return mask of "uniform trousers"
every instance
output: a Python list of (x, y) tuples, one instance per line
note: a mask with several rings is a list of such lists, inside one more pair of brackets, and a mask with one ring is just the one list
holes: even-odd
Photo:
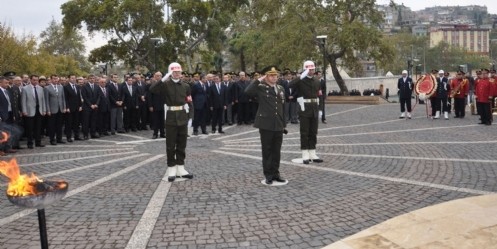
[(317, 138), (318, 124), (318, 118), (316, 117), (308, 117), (300, 116), (300, 131), (301, 149), (304, 150), (312, 150), (316, 149)]
[(454, 102), (455, 116), (457, 117), (461, 117), (461, 118), (465, 116), (465, 98), (454, 98)]
[(407, 112), (411, 112), (412, 111), (411, 106), (411, 98), (400, 98), (399, 100), (401, 109), (401, 113), (402, 113), (406, 111), (406, 106), (407, 108)]
[(167, 163), (168, 167), (172, 167), (178, 165), (184, 165), (186, 145), (187, 145), (187, 138), (188, 128), (186, 124), (181, 126), (171, 125), (166, 125), (166, 143)]
[(478, 111), (479, 109), (479, 114), (481, 118), (481, 122), (484, 123), (491, 123), (491, 112), (490, 114), (491, 108), (490, 103), (487, 103), (477, 102), (477, 106), (479, 106)]
[(266, 178), (270, 178), (274, 177), (279, 176), (280, 156), (283, 137), (283, 131), (272, 131), (263, 129), (259, 129), (260, 137), (262, 148), (262, 154), (263, 172)]

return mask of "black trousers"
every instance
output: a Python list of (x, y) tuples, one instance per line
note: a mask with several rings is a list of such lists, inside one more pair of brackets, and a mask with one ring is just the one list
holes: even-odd
[(214, 108), (212, 111), (212, 124), (211, 122), (212, 127), (212, 131), (215, 131), (217, 126), (218, 130), (218, 131), (222, 131), (222, 124), (223, 108)]
[(83, 110), (82, 117), (82, 131), (84, 136), (88, 136), (89, 132), (92, 136), (95, 135), (97, 130), (97, 125), (98, 111), (97, 109), (95, 110)]
[(63, 113), (60, 112), (56, 113), (51, 113), (51, 115), (50, 116), (46, 116), (48, 120), (48, 135), (51, 142), (57, 141), (61, 141), (62, 139), (62, 131), (63, 117)]
[(432, 101), (432, 115), (434, 116), (436, 111), (447, 112), (448, 112), (448, 108), (447, 103), (448, 102), (447, 98), (433, 98)]
[(168, 167), (172, 167), (178, 165), (184, 165), (184, 162), (186, 153), (185, 153), (187, 142), (187, 137), (188, 129), (187, 125), (179, 126), (170, 125), (166, 125), (166, 143), (167, 163)]
[(193, 131), (196, 132), (194, 131), (198, 132), (199, 125), (202, 131), (202, 132), (206, 132), (206, 117), (205, 119), (206, 112), (206, 108), (201, 108), (203, 109), (195, 109), (194, 112), (194, 117), (192, 121)]
[(98, 112), (97, 129), (98, 133), (102, 134), (103, 133), (108, 132), (110, 129), (110, 112), (108, 111), (100, 111)]
[(322, 121), (326, 121), (326, 114), (325, 109), (326, 111), (326, 106), (325, 99), (326, 101), (326, 96), (322, 95), (324, 96), (318, 97), (321, 99), (319, 100), (322, 105), (322, 107), (320, 108), (322, 112), (322, 116), (321, 119)]
[(77, 112), (71, 112), (67, 113), (67, 111), (64, 116), (65, 120), (65, 128), (64, 132), (67, 138), (71, 138), (74, 135), (75, 138), (79, 138), (79, 131), (80, 131), (79, 127), (80, 121), (79, 123), (80, 115), (79, 111), (75, 111)]
[(317, 138), (318, 124), (318, 118), (316, 117), (307, 117), (299, 116), (300, 118), (300, 131), (301, 149), (304, 150), (312, 150), (316, 149)]
[(274, 131), (259, 129), (260, 137), (262, 148), (262, 155), (263, 173), (266, 178), (275, 177), (279, 175), (279, 170), (281, 153), (281, 149), (283, 137), (283, 131)]
[(27, 144), (28, 146), (33, 145), (33, 139), (36, 145), (42, 144), (41, 143), (41, 139), (42, 121), (43, 121), (42, 116), (39, 112), (37, 106), (36, 108), (36, 112), (34, 116), (32, 117), (25, 117), (26, 123), (26, 127), (25, 131), (27, 139)]
[(131, 107), (127, 107), (129, 108), (123, 109), (123, 118), (124, 128), (127, 130), (132, 129), (136, 129), (138, 125), (138, 119), (139, 109)]
[(139, 112), (138, 116), (139, 126), (140, 129), (146, 129), (146, 127), (148, 123), (148, 110), (145, 104), (143, 104), (139, 106)]
[(454, 98), (454, 102), (455, 116), (457, 117), (461, 117), (461, 118), (465, 116), (465, 106), (466, 108), (465, 101), (467, 99), (463, 98)]
[(491, 123), (491, 116), (490, 109), (491, 111), (490, 103), (487, 103), (477, 102), (477, 106), (479, 106), (478, 111), (479, 109), (479, 114), (481, 118), (481, 122), (484, 123)]
[(238, 124), (240, 124), (244, 123), (248, 124), (250, 120), (250, 115), (249, 104), (248, 102), (246, 103), (238, 103), (237, 106), (237, 118)]
[(160, 135), (165, 135), (164, 124), (165, 115), (165, 111), (163, 110), (155, 110), (154, 108), (154, 111), (150, 113), (152, 124), (151, 122), (151, 127), (153, 130), (153, 134), (157, 136), (160, 131)]
[(412, 111), (411, 106), (411, 98), (400, 98), (399, 100), (400, 104), (401, 112), (402, 113), (406, 111), (406, 106), (407, 108), (407, 112), (411, 112)]

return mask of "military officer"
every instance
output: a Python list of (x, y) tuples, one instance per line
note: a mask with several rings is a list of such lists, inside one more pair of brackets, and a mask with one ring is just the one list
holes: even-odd
[(320, 89), (320, 84), (318, 80), (313, 77), (315, 69), (315, 64), (311, 61), (305, 61), (303, 67), (304, 71), (301, 75), (290, 82), (289, 87), (297, 91), (299, 95), (297, 102), (300, 106), (299, 114), (300, 124), (300, 138), (303, 163), (308, 165), (311, 160), (317, 163), (324, 162), (316, 154), (316, 148), (318, 127), (319, 109), (320, 111), (318, 94)]
[(273, 181), (285, 183), (287, 181), (281, 177), (279, 172), (281, 148), (283, 136), (286, 131), (285, 129), (286, 125), (284, 109), (285, 95), (285, 91), (283, 87), (277, 84), (279, 72), (275, 66), (264, 68), (263, 73), (265, 75), (253, 81), (244, 91), (248, 96), (257, 98), (259, 102), (254, 124), (254, 127), (259, 128), (262, 150), (263, 172), (265, 176), (265, 183), (271, 185)]
[(193, 175), (186, 171), (184, 165), (186, 144), (187, 146), (188, 125), (189, 119), (193, 118), (193, 110), (192, 105), (191, 90), (188, 84), (181, 81), (182, 66), (178, 63), (174, 62), (168, 66), (168, 73), (159, 81), (151, 85), (150, 90), (151, 93), (161, 95), (164, 99), (167, 109), (166, 120), (165, 124), (166, 128), (166, 145), (168, 172), (168, 181), (173, 182), (178, 177), (192, 179)]
[[(401, 110), (401, 114), (399, 118), (403, 118), (408, 117), (406, 118), (411, 119), (411, 98), (413, 87), (413, 82), (412, 80), (409, 76), (408, 78), (408, 74), (407, 70), (403, 70), (402, 73), (402, 77), (398, 79), (398, 85), (399, 99)], [(407, 108), (407, 113), (406, 111)]]
[(439, 70), (437, 80), (437, 87), (435, 104), (437, 105), (431, 107), (436, 109), (436, 111), (434, 119), (438, 119), (440, 116), (443, 111), (444, 117), (445, 119), (449, 119), (448, 114), (448, 105), (447, 107), (448, 96), (450, 92), (450, 85), (448, 79), (445, 75), (443, 70)]

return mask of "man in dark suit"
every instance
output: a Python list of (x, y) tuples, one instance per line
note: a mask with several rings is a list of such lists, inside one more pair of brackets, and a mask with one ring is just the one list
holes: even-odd
[(56, 145), (59, 143), (63, 144), (66, 143), (62, 141), (62, 135), (63, 115), (67, 110), (65, 98), (64, 91), (63, 87), (59, 83), (59, 79), (57, 75), (51, 75), (51, 83), (44, 89), (47, 108), (48, 127), (48, 135), (50, 139), (50, 145)]
[[(147, 98), (146, 96), (150, 117), (151, 115), (151, 127), (153, 130), (153, 134), (152, 138), (156, 140), (160, 134), (160, 138), (165, 138), (165, 111), (164, 107), (165, 103), (164, 98), (162, 95), (154, 93), (147, 91)], [(162, 79), (162, 73), (157, 71), (154, 75), (152, 84), (158, 82)]]
[(208, 98), (209, 88), (207, 87), (207, 83), (206, 76), (202, 75), (198, 81), (193, 85), (192, 90), (192, 97), (194, 110), (193, 127), (193, 134), (198, 136), (198, 131), (199, 125), (201, 129), (203, 134), (208, 134), (206, 128), (206, 117), (208, 106)]
[(123, 121), (126, 132), (130, 130), (134, 132), (137, 131), (139, 106), (139, 97), (137, 87), (133, 83), (133, 78), (129, 77), (126, 81), (122, 86), (123, 100)]
[[(21, 99), (22, 81), (20, 77), (15, 75), (15, 72), (9, 72), (3, 75), (9, 79), (9, 86), (7, 90), (9, 91), (12, 97), (11, 99), (11, 103), (13, 119), (13, 123), (18, 127), (24, 127), (22, 116)], [(23, 134), (23, 129), (19, 129), (19, 134), (16, 134), (16, 138), (12, 140), (12, 149), (22, 149), (19, 143), (20, 138)]]
[(41, 139), (42, 117), (46, 115), (46, 104), (45, 102), (43, 88), (38, 85), (39, 81), (39, 77), (36, 75), (30, 75), (30, 81), (31, 83), (23, 88), (21, 99), (22, 113), (26, 120), (25, 130), (27, 138), (27, 145), (29, 149), (33, 149), (33, 139), (36, 147), (45, 147), (45, 145), (41, 144)]
[(279, 172), (281, 148), (283, 136), (285, 132), (286, 123), (284, 110), (285, 92), (283, 87), (277, 84), (278, 78), (278, 70), (274, 66), (263, 69), (264, 76), (255, 80), (246, 88), (245, 92), (250, 96), (257, 97), (259, 104), (254, 124), (254, 127), (259, 128), (261, 140), (263, 158), (262, 160), (265, 179), (265, 183), (269, 185), (274, 181), (283, 183), (288, 182), (281, 177)]
[(98, 106), (100, 101), (100, 97), (97, 92), (97, 88), (96, 77), (93, 75), (88, 75), (89, 81), (87, 84), (84, 84), (81, 90), (81, 93), (83, 101), (82, 111), (83, 117), (82, 124), (83, 140), (89, 140), (89, 133), (91, 136), (91, 138), (99, 138), (99, 135), (97, 134), (97, 130)]
[(225, 133), (222, 129), (222, 119), (223, 111), (227, 109), (227, 88), (220, 81), (219, 75), (214, 75), (213, 80), (214, 78), (214, 84), (212, 84), (210, 88), (209, 99), (209, 106), (212, 113), (212, 133), (216, 133), (216, 125), (219, 133)]
[(245, 90), (249, 84), (250, 83), (247, 78), (245, 72), (240, 72), (239, 75), (239, 80), (236, 84), (235, 89), (234, 101), (237, 105), (237, 122), (240, 126), (242, 123), (249, 124), (250, 117), (249, 102), (249, 97), (246, 95)]
[(319, 94), (318, 94), (320, 102), (321, 119), (322, 123), (326, 124), (327, 123), (326, 118), (325, 109), (326, 91), (326, 83), (323, 77), (322, 78), (322, 73), (319, 71), (318, 71), (314, 74), (316, 74), (316, 78), (319, 80), (320, 86)]
[[(9, 86), (9, 82), (6, 77), (0, 75), (0, 124), (4, 123), (9, 124), (14, 124), (13, 112), (13, 108), (12, 101), (13, 97), (8, 90)], [(1, 143), (0, 146), (1, 151), (7, 153), (14, 153), (17, 151), (12, 148), (11, 138), (10, 141)], [(2, 127), (2, 130), (9, 130), (5, 127)], [(9, 135), (12, 136), (12, 132), (11, 131)], [(1, 152), (0, 155), (4, 155)]]
[(112, 74), (109, 82), (107, 85), (107, 90), (109, 98), (110, 108), (110, 131), (113, 136), (117, 130), (118, 133), (125, 133), (124, 129), (123, 120), (123, 104), (122, 89), (117, 82), (118, 82), (119, 78), (117, 74)]
[[(411, 78), (407, 76), (407, 70), (403, 70), (402, 73), (402, 77), (398, 79), (398, 85), (399, 99), (401, 111), (401, 114), (399, 118), (403, 118), (408, 117), (406, 118), (411, 119), (411, 98), (413, 87), (413, 82)], [(407, 106), (407, 114), (405, 111)]]
[(68, 142), (73, 142), (73, 136), (75, 140), (82, 140), (79, 135), (80, 131), (79, 127), (80, 121), (80, 113), (82, 110), (81, 92), (79, 87), (76, 81), (76, 76), (72, 73), (69, 77), (69, 83), (64, 86), (64, 91), (67, 109), (65, 115), (65, 134)]
[(106, 88), (106, 78), (98, 78), (98, 85), (96, 88), (97, 95), (99, 96), (97, 122), (97, 131), (100, 136), (108, 136), (109, 134), (108, 132), (110, 128), (110, 106), (107, 89)]
[(138, 129), (141, 130), (148, 130), (147, 126), (148, 120), (147, 114), (148, 112), (147, 103), (147, 99), (146, 99), (148, 88), (146, 84), (145, 83), (143, 75), (139, 74), (135, 74), (134, 77), (134, 84), (137, 88), (138, 100), (139, 109), (137, 115), (137, 121)]
[(232, 111), (234, 102), (233, 99), (233, 92), (234, 86), (233, 88), (234, 83), (230, 81), (231, 75), (227, 73), (223, 75), (223, 79), (222, 83), (226, 88), (226, 100), (227, 98), (226, 107), (227, 105), (226, 110), (223, 111), (223, 119), (222, 121), (223, 125), (225, 124), (232, 125), (233, 123), (233, 119), (232, 121), (233, 115)]
[(442, 113), (443, 111), (444, 117), (445, 119), (449, 119), (448, 114), (448, 98), (451, 90), (450, 88), (450, 84), (447, 77), (445, 77), (445, 74), (443, 70), (438, 71), (439, 76), (437, 78), (437, 87), (435, 103), (435, 107), (436, 111), (434, 119), (438, 119)]

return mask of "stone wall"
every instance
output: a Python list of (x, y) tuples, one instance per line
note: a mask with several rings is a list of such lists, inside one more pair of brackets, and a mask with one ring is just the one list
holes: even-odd
[[(388, 87), (390, 96), (397, 95), (397, 80), (402, 76), (395, 76), (393, 77), (379, 77), (357, 78), (352, 78), (344, 79), (349, 91), (354, 89), (358, 90), (362, 93), (364, 89), (380, 89), (380, 86), (383, 85), (383, 89), (382, 93), (384, 97)], [(327, 91), (335, 90), (339, 91), (340, 90), (335, 80), (331, 79), (332, 80), (327, 80)]]

